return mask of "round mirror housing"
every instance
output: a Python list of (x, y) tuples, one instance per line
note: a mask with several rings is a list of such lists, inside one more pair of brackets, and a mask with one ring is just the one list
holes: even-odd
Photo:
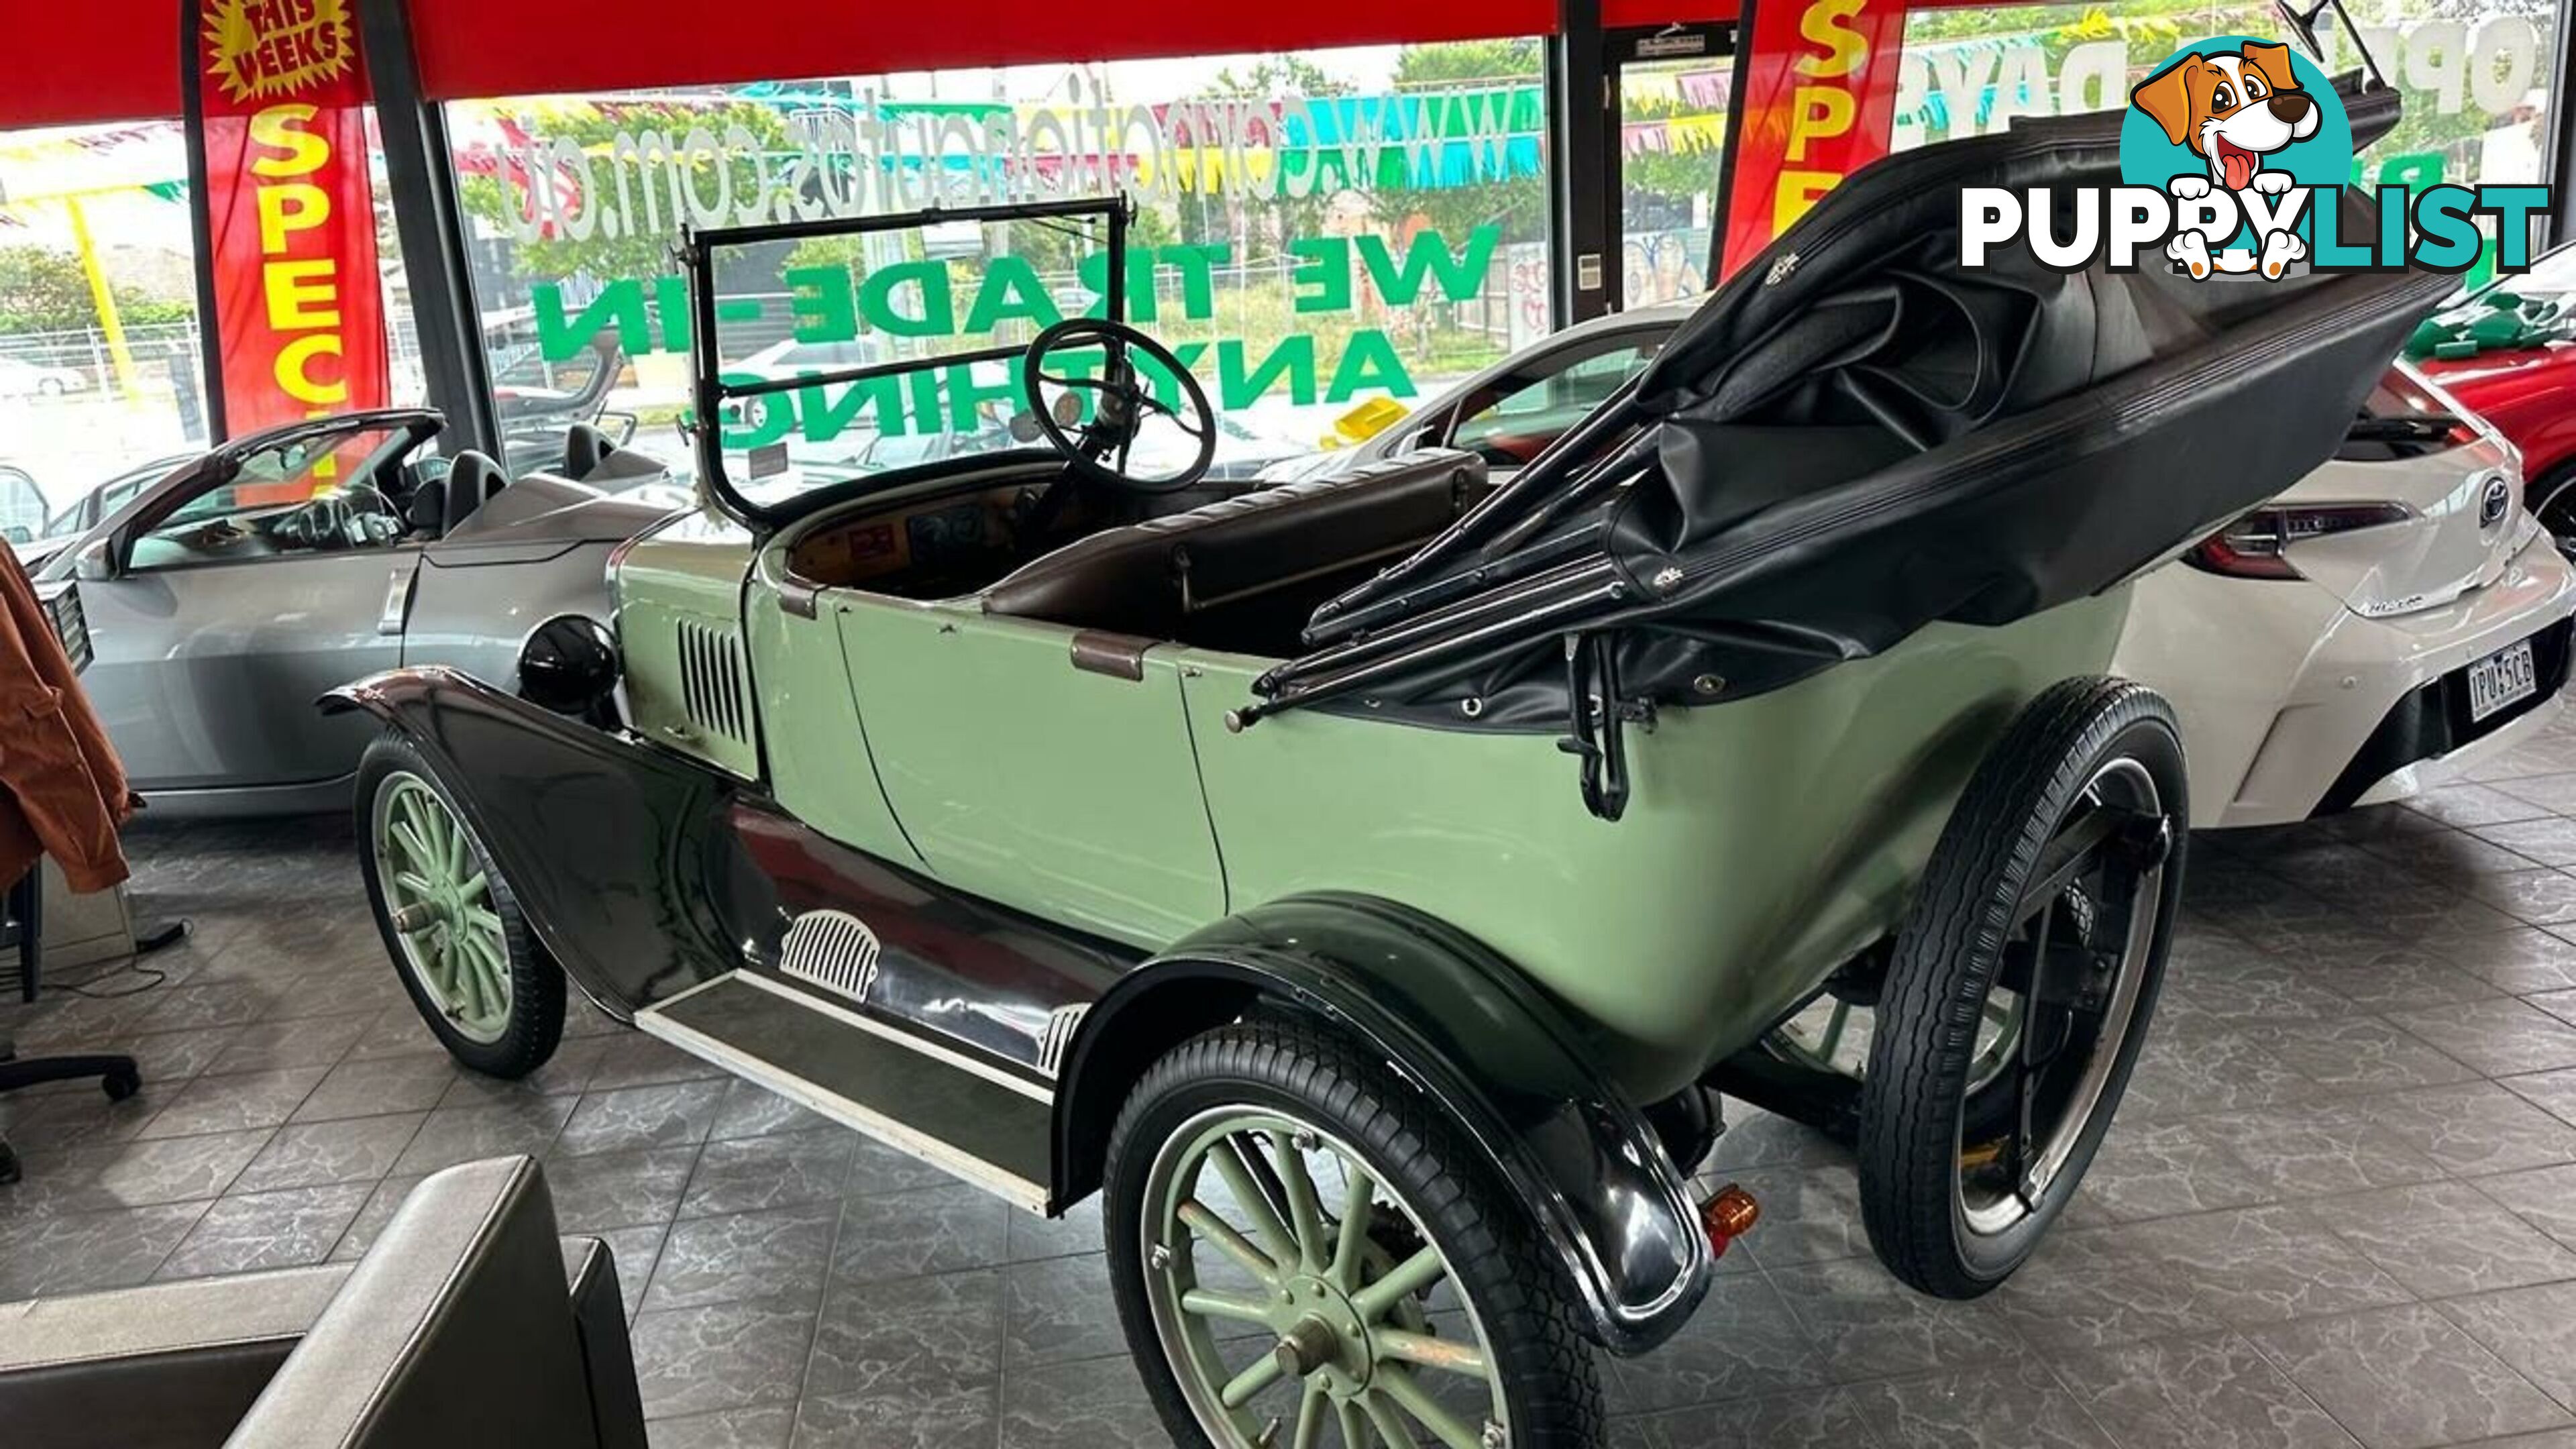
[(521, 695), (546, 710), (567, 715), (586, 716), (609, 699), (619, 679), (620, 669), (616, 635), (610, 627), (585, 615), (562, 613), (536, 625), (523, 644), (518, 663)]

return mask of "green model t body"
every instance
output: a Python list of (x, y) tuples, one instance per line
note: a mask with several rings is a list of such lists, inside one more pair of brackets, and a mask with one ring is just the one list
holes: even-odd
[[(1203, 486), (1213, 420), (1187, 369), (1123, 318), (1123, 207), (1082, 201), (700, 234), (690, 244), (702, 512), (670, 519), (618, 554), (615, 621), (554, 619), (529, 640), (519, 698), (444, 670), (380, 675), (332, 698), (389, 724), (361, 779), (361, 854), (391, 955), (431, 1024), (463, 1061), (506, 1076), (546, 1060), (572, 983), (607, 1012), (1041, 1213), (1101, 1192), (1121, 1317), (1165, 1423), (1186, 1444), (1588, 1444), (1601, 1428), (1592, 1350), (1649, 1352), (1695, 1308), (1752, 1205), (1690, 1185), (1718, 1135), (1721, 1088), (1854, 1142), (1870, 1237), (1889, 1268), (1927, 1293), (1982, 1294), (2024, 1262), (2099, 1145), (2150, 1018), (2182, 872), (2184, 759), (2171, 715), (2148, 690), (2104, 677), (2132, 576), (2321, 461), (2440, 280), (2391, 275), (2256, 280), (1958, 264), (1958, 185), (2093, 185), (2117, 178), (2114, 129), (2092, 118), (1911, 152), (1854, 177), (1720, 292), (1644, 374), (1503, 487), (1466, 454), (1426, 453), (1332, 480), (1226, 491)], [(927, 223), (1082, 236), (1107, 255), (1101, 307), (1020, 343), (783, 381), (729, 373), (718, 259), (851, 236), (862, 259), (915, 257)], [(722, 424), (795, 388), (919, 403), (987, 443), (893, 469), (727, 449)]]

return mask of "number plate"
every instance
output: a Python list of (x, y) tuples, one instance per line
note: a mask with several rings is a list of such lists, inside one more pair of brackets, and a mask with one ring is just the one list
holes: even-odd
[(2531, 642), (2525, 639), (2470, 665), (2467, 670), (2471, 722), (2480, 721), (2507, 706), (2537, 693), (2536, 667)]

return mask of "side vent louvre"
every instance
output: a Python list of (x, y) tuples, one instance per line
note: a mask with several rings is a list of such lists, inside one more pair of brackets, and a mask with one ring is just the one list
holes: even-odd
[(676, 620), (683, 704), (690, 723), (699, 731), (747, 745), (750, 741), (745, 672), (740, 640), (730, 630), (689, 618)]
[(1065, 1053), (1080, 1023), (1089, 1009), (1088, 1003), (1056, 1008), (1050, 1012), (1046, 1028), (1040, 1043), (1038, 1064), (1040, 1072), (1051, 1078), (1059, 1074)]
[(880, 943), (865, 923), (843, 911), (824, 909), (805, 913), (794, 919), (781, 945), (780, 972), (863, 1002), (873, 984), (878, 968)]

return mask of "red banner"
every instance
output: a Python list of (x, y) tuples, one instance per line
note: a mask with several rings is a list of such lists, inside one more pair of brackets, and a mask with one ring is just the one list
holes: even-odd
[(226, 429), (236, 436), (305, 418), (388, 404), (390, 383), (366, 132), (367, 85), (348, 0), (196, 0), (197, 142), (203, 147), (215, 315)]
[(1902, 0), (1748, 0), (1738, 134), (1729, 160), (1733, 170), (1723, 253), (1726, 273), (1740, 269), (1845, 176), (1887, 153), (1892, 127), (1905, 9)]

